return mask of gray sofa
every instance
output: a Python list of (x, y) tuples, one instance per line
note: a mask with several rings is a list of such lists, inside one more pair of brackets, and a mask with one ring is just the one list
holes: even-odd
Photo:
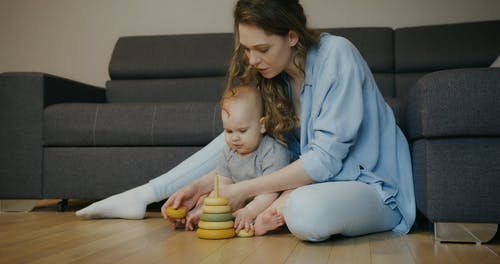
[[(222, 131), (217, 103), (223, 89), (227, 65), (232, 49), (232, 33), (186, 35), (121, 37), (117, 42), (109, 66), (110, 79), (105, 89), (42, 73), (1, 73), (0, 78), (0, 121), (2, 128), (0, 139), (0, 199), (51, 198), (103, 198), (141, 184), (165, 172), (199, 149)], [(407, 136), (411, 146), (417, 207), (432, 222), (500, 223), (500, 103), (500, 69), (486, 68), (500, 55), (500, 20), (481, 22), (402, 28), (333, 28), (324, 30), (348, 38), (355, 44), (367, 61), (385, 98), (394, 110), (399, 124)]]

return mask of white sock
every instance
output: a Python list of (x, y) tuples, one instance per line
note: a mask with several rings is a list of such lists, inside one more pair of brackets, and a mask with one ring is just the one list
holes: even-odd
[(147, 205), (156, 201), (156, 195), (152, 186), (152, 184), (148, 183), (129, 190), (112, 196), (100, 201), (94, 203), (83, 209), (76, 212), (77, 217), (78, 216), (89, 218), (113, 218), (136, 219), (143, 219), (144, 217)]

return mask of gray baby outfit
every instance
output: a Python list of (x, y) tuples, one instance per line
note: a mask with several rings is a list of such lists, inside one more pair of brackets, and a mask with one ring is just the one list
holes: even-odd
[(256, 151), (244, 157), (240, 157), (236, 151), (231, 149), (226, 145), (223, 150), (217, 164), (216, 171), (218, 175), (230, 177), (234, 183), (244, 180), (248, 180), (253, 178), (273, 172), (289, 164), (291, 156), (287, 148), (269, 136), (265, 135)]

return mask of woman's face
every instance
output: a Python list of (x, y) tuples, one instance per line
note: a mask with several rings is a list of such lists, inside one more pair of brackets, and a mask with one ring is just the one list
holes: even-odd
[(239, 32), (240, 43), (244, 49), (245, 53), (249, 60), (250, 65), (254, 67), (264, 78), (272, 78), (281, 73), (282, 71), (289, 72), (295, 67), (292, 62), (292, 47), (298, 42), (295, 34), (291, 33), (286, 36), (281, 36), (273, 34), (268, 34), (262, 29), (252, 25), (244, 24), (240, 24), (238, 28)]

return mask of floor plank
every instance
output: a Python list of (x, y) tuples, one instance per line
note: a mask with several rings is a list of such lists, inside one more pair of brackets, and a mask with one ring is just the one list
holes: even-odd
[(333, 236), (329, 240), (319, 243), (302, 242), (283, 228), (262, 237), (209, 240), (198, 239), (195, 233), (177, 229), (173, 229), (172, 225), (163, 219), (158, 211), (147, 212), (148, 219), (140, 220), (106, 219), (102, 220), (86, 220), (75, 217), (74, 211), (62, 213), (55, 211), (55, 207), (50, 206), (28, 213), (0, 213), (0, 263), (229, 263), (427, 263), (500, 263), (500, 233), (489, 244), (438, 243), (433, 240), (432, 232), (424, 229), (414, 230), (407, 235), (390, 232), (386, 232), (356, 237)]
[(462, 263), (471, 263), (492, 264), (500, 264), (500, 257), (492, 252), (487, 247), (480, 245), (472, 244), (454, 243), (450, 243), (446, 245), (449, 249), (450, 253), (457, 257), (458, 260)]
[[(76, 231), (75, 238), (67, 240), (63, 238), (54, 240), (55, 245), (49, 248), (49, 252), (44, 249), (45, 256), (43, 256), (30, 260), (30, 263), (58, 263), (71, 262), (95, 253), (103, 249), (105, 249), (117, 242), (136, 239), (140, 236), (147, 232), (147, 223), (136, 221), (125, 221), (121, 222), (117, 220), (108, 220), (110, 225), (106, 225), (102, 228), (92, 228), (97, 231), (89, 230), (87, 228)], [(49, 246), (52, 242), (48, 241), (47, 243)], [(100, 222), (106, 222), (105, 220)], [(109, 231), (106, 229), (112, 229)]]
[(332, 247), (331, 243), (326, 242), (322, 243), (300, 242), (294, 249), (291, 254), (287, 259), (285, 263), (289, 264), (294, 263), (327, 263), (329, 259), (330, 253)]
[(146, 220), (151, 227), (150, 229), (142, 231), (140, 236), (133, 239), (127, 239), (121, 242), (113, 243), (106, 247), (104, 247), (84, 257), (78, 259), (71, 263), (115, 263), (127, 258), (141, 251), (146, 250), (150, 247), (158, 244), (165, 240), (172, 232), (171, 228), (167, 226), (161, 221)]
[(433, 235), (429, 232), (423, 232), (417, 231), (409, 235), (403, 237), (406, 244), (410, 249), (411, 252), (414, 257), (416, 263), (423, 264), (436, 264), (447, 263), (451, 264), (460, 263), (459, 259), (448, 249), (447, 244), (436, 242), (433, 239)]
[(329, 258), (328, 263), (343, 263), (362, 264), (371, 262), (371, 256), (369, 240), (368, 236), (355, 237), (351, 238), (343, 237), (339, 236), (335, 236), (336, 241), (331, 244), (331, 250)]
[(276, 234), (264, 236), (262, 242), (256, 249), (254, 253), (250, 255), (246, 258), (240, 263), (248, 263), (252, 264), (259, 263), (284, 263), (291, 254), (293, 250), (298, 246), (299, 240), (294, 237), (290, 234)]
[(495, 255), (498, 256), (500, 256), (500, 225), (496, 235), (489, 243), (483, 245), (486, 247)]
[(392, 232), (386, 232), (382, 233), (374, 234), (368, 236), (370, 245), (371, 259), (371, 263), (375, 264), (380, 263), (406, 263), (408, 264), (415, 263), (415, 261), (409, 247), (404, 243), (403, 238), (404, 235), (398, 233)]
[(233, 239), (228, 243), (224, 244), (223, 246), (216, 250), (201, 262), (202, 263), (210, 264), (213, 263), (242, 263), (245, 259), (253, 254), (256, 254), (257, 250), (264, 240), (264, 237), (256, 237), (252, 238), (237, 238)]

